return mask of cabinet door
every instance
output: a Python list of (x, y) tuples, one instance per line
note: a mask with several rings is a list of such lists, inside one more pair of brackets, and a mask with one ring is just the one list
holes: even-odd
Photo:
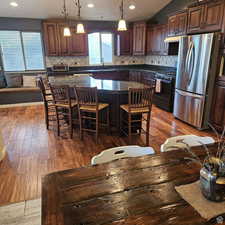
[(223, 16), (224, 6), (224, 2), (222, 1), (218, 1), (220, 2), (211, 2), (205, 5), (204, 20), (203, 25), (205, 30), (209, 32), (214, 31), (220, 30), (222, 26)]
[(133, 32), (130, 28), (128, 31), (120, 32), (116, 35), (116, 55), (120, 56), (127, 55), (132, 55), (133, 45)]
[(76, 34), (75, 31), (76, 33), (75, 29), (72, 29), (72, 34), (70, 44), (70, 55), (75, 56), (87, 56), (88, 54), (88, 47), (87, 38), (87, 34)]
[(202, 28), (203, 23), (204, 9), (204, 5), (199, 6), (193, 7), (188, 10), (188, 25), (187, 32), (191, 34), (192, 33), (196, 33), (200, 32), (203, 27)]
[(70, 55), (70, 37), (64, 37), (64, 30), (65, 24), (58, 24), (58, 32), (59, 36), (58, 34), (59, 40), (59, 55), (63, 56), (67, 56)]
[(187, 14), (186, 12), (184, 13), (177, 14), (176, 19), (176, 32), (175, 30), (176, 35), (184, 35), (186, 34), (187, 22)]
[(146, 41), (146, 23), (142, 22), (138, 23), (136, 23), (134, 24), (133, 33), (133, 55), (145, 55)]
[(168, 36), (175, 36), (176, 34), (176, 15), (172, 16), (170, 16), (168, 20)]
[(217, 83), (215, 87), (214, 98), (214, 102), (212, 106), (211, 116), (211, 120), (214, 126), (220, 130), (223, 130), (223, 128), (225, 125), (225, 84), (222, 85)]
[(47, 56), (58, 56), (59, 54), (59, 46), (58, 39), (57, 24), (55, 23), (43, 23), (44, 35), (45, 52)]
[(168, 55), (168, 48), (169, 46), (167, 42), (165, 42), (165, 40), (168, 35), (167, 36), (168, 31), (168, 27), (167, 25), (163, 25), (161, 28), (161, 38), (160, 42), (161, 48), (160, 46), (161, 52), (160, 50), (162, 56), (163, 55)]
[(154, 29), (152, 28), (148, 28), (147, 31), (147, 54), (151, 54), (153, 53), (154, 43), (154, 38), (155, 40), (154, 35)]

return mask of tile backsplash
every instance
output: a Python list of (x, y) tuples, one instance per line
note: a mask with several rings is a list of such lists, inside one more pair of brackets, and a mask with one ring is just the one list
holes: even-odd
[(177, 65), (178, 56), (164, 56), (148, 55), (150, 56), (146, 56), (145, 63), (151, 65), (156, 65), (172, 67), (176, 67)]
[[(63, 57), (46, 57), (46, 65), (47, 67), (51, 67), (56, 64), (60, 64), (62, 63), (67, 64), (70, 66), (88, 66), (89, 64), (89, 57), (72, 57), (67, 56)], [(117, 65), (121, 65), (140, 64), (145, 64), (146, 57), (144, 56), (114, 56), (114, 60), (113, 58), (114, 63), (112, 64)]]
[[(176, 67), (178, 57), (176, 56), (160, 56), (151, 55), (147, 56), (114, 56), (114, 65), (122, 65), (143, 64), (156, 65), (172, 67)], [(46, 65), (47, 67), (51, 67), (56, 64), (67, 64), (70, 66), (89, 66), (89, 57), (80, 56), (78, 57), (74, 57), (66, 56), (64, 57), (46, 57)]]

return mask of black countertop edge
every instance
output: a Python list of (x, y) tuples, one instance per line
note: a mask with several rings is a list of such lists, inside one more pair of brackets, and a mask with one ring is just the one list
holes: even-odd
[(61, 75), (77, 73), (86, 73), (105, 72), (115, 71), (132, 70), (137, 70), (159, 72), (166, 72), (166, 73), (170, 72), (175, 73), (177, 68), (173, 67), (160, 66), (154, 65), (141, 64), (137, 65), (123, 65), (97, 66), (90, 66), (74, 67), (70, 67), (68, 72), (58, 72), (52, 71), (52, 68), (47, 68), (47, 73), (50, 75)]

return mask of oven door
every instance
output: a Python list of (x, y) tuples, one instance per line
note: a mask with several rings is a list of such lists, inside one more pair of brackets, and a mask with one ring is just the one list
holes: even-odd
[(172, 80), (166, 80), (162, 79), (161, 82), (161, 91), (162, 92), (158, 93), (155, 92), (153, 100), (153, 102), (156, 106), (169, 112), (172, 112), (173, 108), (174, 96), (174, 81)]
[(176, 89), (175, 93), (174, 106), (174, 111), (173, 113), (175, 117), (185, 122), (198, 128), (201, 128), (202, 126), (204, 110), (205, 100), (205, 96), (194, 94)]

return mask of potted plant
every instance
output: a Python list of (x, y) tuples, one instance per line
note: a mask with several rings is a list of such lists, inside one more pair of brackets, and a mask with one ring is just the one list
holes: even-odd
[(185, 158), (195, 162), (196, 162), (201, 166), (200, 175), (200, 186), (202, 193), (205, 197), (206, 199), (217, 202), (225, 201), (225, 141), (224, 137), (225, 131), (225, 127), (224, 129), (221, 136), (218, 133), (214, 127), (210, 125), (217, 137), (217, 142), (218, 148), (216, 152), (211, 152), (208, 147), (204, 144), (200, 142), (201, 145), (208, 155), (202, 160), (193, 152), (189, 145), (182, 140), (177, 141), (183, 143), (185, 147), (184, 150), (188, 152), (191, 156), (189, 159), (189, 157)]

